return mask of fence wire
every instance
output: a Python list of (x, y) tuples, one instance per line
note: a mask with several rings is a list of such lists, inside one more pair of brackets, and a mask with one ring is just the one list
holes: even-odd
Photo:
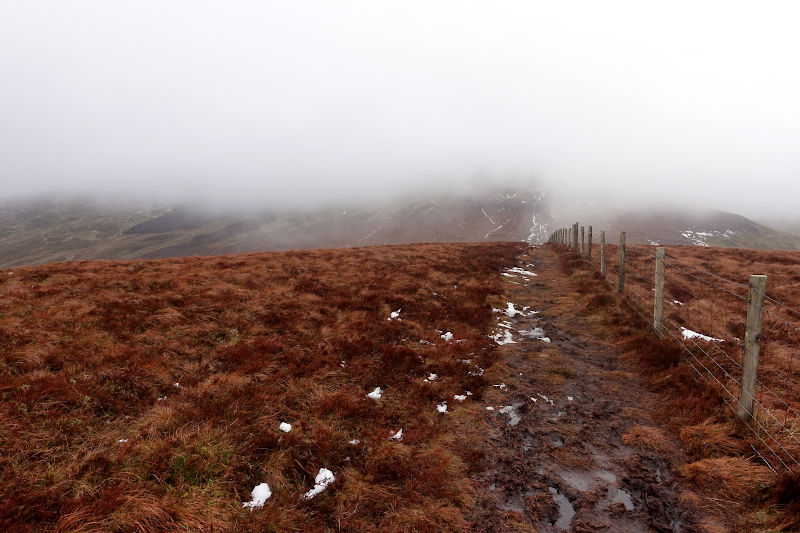
[[(733, 413), (737, 413), (743, 392), (741, 380), (745, 325), (749, 284), (732, 280), (665, 254), (665, 274), (663, 334), (680, 345), (685, 353), (685, 362), (704, 383), (718, 391), (723, 401)], [(776, 474), (782, 469), (793, 471), (800, 470), (800, 411), (793, 406), (797, 404), (796, 383), (800, 373), (795, 355), (800, 345), (800, 311), (764, 293), (761, 351), (756, 397), (752, 398), (755, 407), (746, 425), (760, 444), (761, 450), (754, 449), (761, 460)], [(654, 248), (626, 247), (623, 302), (639, 316), (645, 324), (652, 325), (655, 288)], [(605, 243), (605, 279), (612, 288), (618, 291), (620, 282), (619, 244)], [(601, 244), (593, 242), (591, 262), (594, 269), (601, 270)], [(571, 250), (571, 245), (556, 243), (563, 250)]]

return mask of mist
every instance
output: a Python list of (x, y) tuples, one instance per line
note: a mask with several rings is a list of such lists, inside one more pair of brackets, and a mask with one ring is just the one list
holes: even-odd
[(795, 67), (800, 38), (796, 28), (800, 7), (792, 2), (674, 2), (659, 6), (636, 2), (332, 2), (74, 1), (5, 1), (0, 6), (0, 163), (3, 197), (51, 192), (110, 193), (174, 200), (196, 200), (231, 206), (300, 206), (385, 199), (422, 190), (456, 191), (477, 185), (535, 184), (567, 203), (590, 202), (612, 208), (665, 204), (713, 207), (752, 216), (792, 216), (800, 193), (800, 71)]

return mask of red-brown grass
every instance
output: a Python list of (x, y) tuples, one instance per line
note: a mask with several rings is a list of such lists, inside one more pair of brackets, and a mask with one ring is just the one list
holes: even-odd
[[(436, 412), (435, 404), (469, 388), (479, 398), (485, 381), (458, 360), (469, 359), (485, 368), (497, 358), (487, 334), (491, 309), (486, 300), (501, 291), (500, 266), (510, 265), (525, 245), (505, 243), (470, 245), (434, 244), (125, 262), (76, 262), (0, 271), (0, 395), (0, 471), (4, 497), (0, 503), (0, 528), (22, 530), (97, 531), (371, 529), (460, 530), (474, 490), (467, 476), (482, 458), (473, 444), (481, 438), (468, 405), (454, 406), (446, 417)], [(333, 470), (337, 481), (313, 501), (301, 500), (321, 466)], [(266, 481), (274, 493), (261, 510), (242, 510), (253, 486)], [(444, 343), (439, 334), (448, 330), (464, 342)], [(386, 391), (379, 401), (365, 398), (378, 385)], [(404, 439), (398, 443), (387, 438), (402, 427)], [(400, 321), (387, 321), (389, 314), (400, 307)], [(292, 432), (280, 432), (279, 422), (292, 423)], [(421, 382), (431, 372), (441, 377), (433, 383)]]

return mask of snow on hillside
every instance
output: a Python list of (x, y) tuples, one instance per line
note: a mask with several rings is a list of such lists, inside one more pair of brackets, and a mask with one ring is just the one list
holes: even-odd
[(709, 247), (708, 241), (713, 238), (719, 239), (720, 238), (729, 239), (733, 237), (741, 235), (741, 232), (732, 230), (719, 231), (719, 230), (698, 231), (690, 230), (686, 230), (680, 233), (685, 238), (690, 241), (693, 245)]

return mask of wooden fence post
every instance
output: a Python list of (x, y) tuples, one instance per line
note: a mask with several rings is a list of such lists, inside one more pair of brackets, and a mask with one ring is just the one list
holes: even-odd
[(583, 255), (585, 254), (585, 230), (584, 226), (580, 226), (580, 254)]
[(601, 240), (600, 263), (600, 270), (602, 275), (604, 276), (606, 275), (605, 244), (606, 244), (605, 239), (605, 230), (601, 230)]
[(655, 277), (654, 323), (653, 324), (655, 332), (661, 337), (663, 330), (664, 289), (665, 277), (665, 247), (657, 247), (656, 252)]
[(578, 249), (578, 231), (579, 223), (577, 222), (573, 225), (572, 240), (572, 246), (573, 250), (577, 251)]
[(588, 228), (587, 250), (587, 257), (590, 261), (591, 260), (592, 250), (592, 227), (591, 224)]
[(625, 275), (625, 258), (626, 246), (625, 242), (626, 238), (626, 232), (620, 232), (619, 269), (619, 274), (618, 293), (623, 293), (624, 289)]
[(763, 306), (767, 279), (766, 275), (751, 275), (749, 279), (749, 289), (742, 371), (742, 387), (738, 404), (738, 416), (743, 419), (753, 415), (757, 380), (757, 369), (759, 361)]

